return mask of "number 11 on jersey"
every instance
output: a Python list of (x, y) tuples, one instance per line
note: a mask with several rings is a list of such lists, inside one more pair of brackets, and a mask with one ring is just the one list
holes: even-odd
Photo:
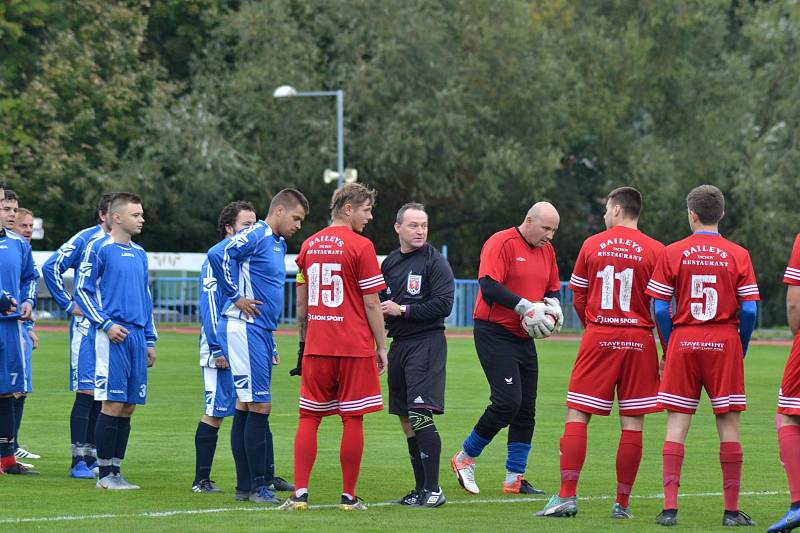
[(602, 270), (597, 272), (597, 277), (602, 279), (601, 300), (601, 308), (609, 310), (614, 308), (614, 290), (615, 280), (620, 280), (619, 295), (619, 304), (622, 311), (630, 311), (630, 306), (633, 277), (633, 268), (628, 268), (616, 274), (614, 265), (608, 265)]

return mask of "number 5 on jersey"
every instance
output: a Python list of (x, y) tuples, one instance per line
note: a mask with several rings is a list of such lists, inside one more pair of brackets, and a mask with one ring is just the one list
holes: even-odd
[(322, 300), (322, 305), (333, 308), (339, 307), (343, 303), (344, 297), (344, 285), (342, 277), (338, 272), (342, 270), (342, 265), (337, 263), (314, 263), (307, 268), (308, 300), (308, 306), (319, 306), (320, 295)]

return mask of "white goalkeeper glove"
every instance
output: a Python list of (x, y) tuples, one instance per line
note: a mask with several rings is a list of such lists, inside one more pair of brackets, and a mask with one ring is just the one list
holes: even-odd
[(557, 298), (551, 298), (545, 297), (544, 302), (548, 308), (549, 313), (555, 318), (555, 323), (553, 333), (558, 333), (561, 329), (563, 325), (564, 321), (563, 311)]
[(521, 317), (521, 325), (523, 330), (531, 337), (539, 339), (548, 337), (552, 334), (554, 326), (554, 321), (551, 317), (547, 316), (548, 306), (542, 302), (536, 302), (531, 304), (527, 312)]

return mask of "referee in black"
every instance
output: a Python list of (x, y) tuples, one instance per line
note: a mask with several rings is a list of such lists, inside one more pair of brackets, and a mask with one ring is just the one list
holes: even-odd
[(449, 262), (433, 247), (427, 243), (428, 217), (423, 204), (407, 203), (399, 209), (394, 226), (399, 238), (400, 248), (393, 251), (383, 262), (381, 268), (388, 289), (381, 295), (383, 312), (388, 330), (388, 336), (393, 339), (388, 357), (389, 412), (398, 416), (406, 438), (416, 484), (415, 489), (397, 502), (401, 504), (434, 508), (443, 505), (446, 501), (438, 481), (441, 449), (441, 441), (432, 416), (444, 413), (445, 373), (447, 350), (444, 321), (451, 313), (454, 296), (454, 278)]

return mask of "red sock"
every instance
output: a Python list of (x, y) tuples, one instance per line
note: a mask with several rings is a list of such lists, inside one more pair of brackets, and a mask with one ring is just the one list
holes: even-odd
[(363, 416), (342, 416), (343, 430), (340, 451), (340, 461), (342, 470), (343, 484), (342, 492), (356, 497), (355, 489), (359, 474), (364, 445), (363, 422)]
[(13, 455), (5, 456), (0, 458), (0, 469), (5, 470), (10, 467), (16, 464), (16, 457), (12, 454)]
[(631, 490), (636, 478), (642, 457), (642, 431), (622, 430), (616, 457), (617, 487), (617, 495), (616, 502), (623, 507), (628, 507)]
[(784, 466), (788, 481), (791, 499), (792, 502), (800, 501), (800, 426), (792, 425), (782, 425), (779, 430), (779, 440), (780, 458)]
[(317, 453), (317, 434), (318, 428), (321, 422), (321, 417), (318, 416), (301, 413), (295, 437), (294, 450), (294, 475), (296, 490), (308, 489), (310, 477)]
[(684, 444), (665, 440), (662, 451), (663, 463), (663, 473), (664, 509), (678, 509), (678, 491), (680, 484), (680, 476), (684, 454)]
[(559, 493), (559, 497), (564, 498), (575, 497), (580, 473), (585, 460), (587, 445), (587, 428), (586, 424), (579, 422), (566, 422), (563, 435), (560, 441), (560, 466), (561, 484)]
[(720, 442), (720, 463), (722, 468), (723, 480), (724, 506), (726, 511), (735, 512), (739, 510), (738, 504), (743, 460), (743, 454), (740, 442), (728, 442)]

